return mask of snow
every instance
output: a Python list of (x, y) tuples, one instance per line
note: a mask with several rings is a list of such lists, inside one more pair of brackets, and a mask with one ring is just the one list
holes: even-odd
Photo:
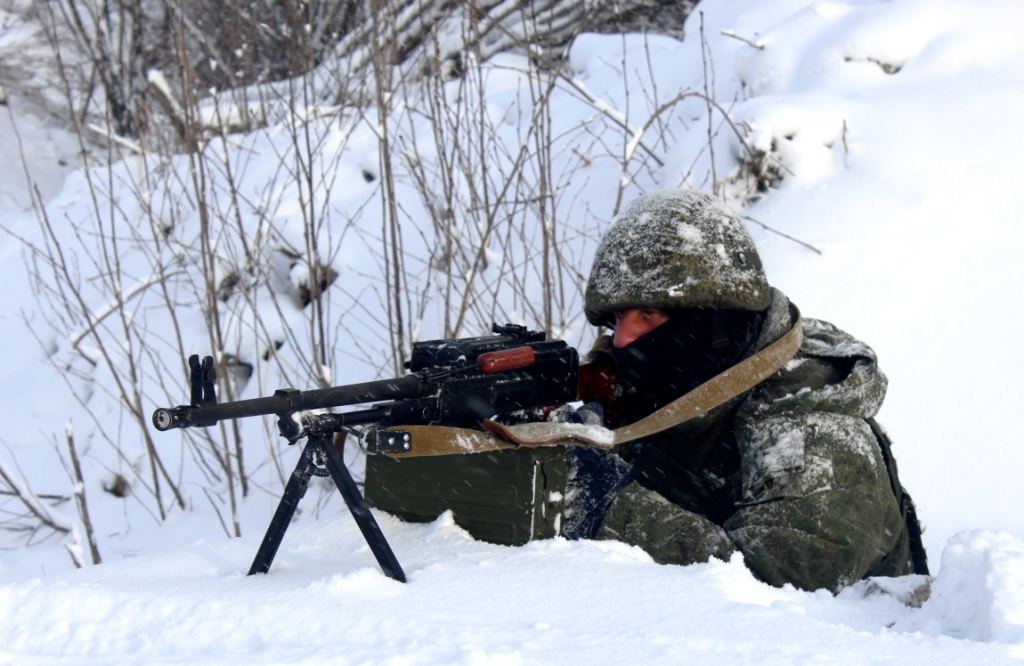
[(932, 585), (931, 600), (922, 607), (921, 612), (900, 619), (893, 628), (903, 631), (918, 631), (931, 635), (942, 634), (975, 641), (991, 641), (1018, 645), (1024, 642), (1024, 564), (1024, 543), (1008, 534), (983, 531), (965, 531), (951, 538), (942, 555), (941, 574)]
[[(838, 595), (772, 588), (753, 579), (739, 558), (688, 567), (656, 566), (642, 550), (616, 542), (539, 541), (517, 549), (474, 542), (446, 514), (431, 525), (414, 525), (376, 514), (408, 576), (404, 585), (381, 575), (351, 519), (341, 515), (292, 529), (269, 576), (243, 577), (256, 538), (204, 544), (4, 586), (0, 604), (0, 658), (14, 663), (240, 663), (255, 664), (368, 663), (521, 664), (544, 663), (743, 663), (787, 664), (820, 661), (923, 664), (1012, 663), (1023, 655), (1019, 642), (1020, 620), (993, 607), (989, 642), (955, 639), (976, 621), (959, 610), (963, 596), (988, 594), (986, 570), (977, 557), (945, 562), (934, 584), (935, 596), (919, 609), (909, 608), (879, 587), (862, 582)], [(1006, 557), (1020, 565), (1020, 540), (980, 533), (974, 537), (992, 557)], [(897, 581), (895, 592), (906, 596), (923, 581), (916, 577)], [(965, 582), (970, 589), (959, 597), (939, 592)], [(945, 616), (943, 632), (917, 629)]]
[[(0, 663), (388, 663), (954, 663), (1011, 663), (1024, 658), (1024, 456), (1019, 425), (1022, 311), (1021, 220), (1024, 204), (1017, 164), (1024, 148), (1022, 6), (1008, 0), (848, 0), (702, 0), (701, 5), (714, 79), (708, 84), (755, 148), (780, 164), (778, 186), (760, 195), (737, 179), (729, 191), (750, 204), (739, 212), (821, 248), (822, 255), (751, 224), (768, 277), (810, 317), (831, 321), (872, 346), (891, 385), (879, 418), (891, 435), (902, 481), (917, 502), (934, 576), (859, 582), (837, 595), (771, 588), (753, 579), (738, 559), (688, 567), (657, 566), (642, 551), (612, 542), (542, 541), (514, 549), (472, 541), (447, 515), (426, 526), (375, 514), (410, 579), (405, 586), (383, 576), (331, 485), (315, 480), (268, 576), (244, 577), (275, 504), (295, 449), (257, 449), (270, 425), (252, 422), (245, 431), (260, 490), (239, 503), (242, 538), (226, 540), (217, 515), (227, 500), (209, 496), (195, 450), (164, 437), (156, 442), (183, 477), (188, 510), (172, 508), (161, 524), (140, 486), (124, 500), (100, 490), (145, 460), (120, 453), (102, 433), (131, 433), (98, 348), (87, 334), (78, 346), (101, 365), (63, 365), (70, 342), (47, 329), (24, 269), (29, 256), (9, 234), (0, 246), (0, 332), (5, 342), (0, 408), (5, 416), (0, 461), (37, 493), (75, 490), (57, 457), (70, 415), (104, 564), (72, 571), (66, 547), (85, 556), (72, 502), (46, 509), (73, 528), (69, 538), (4, 536), (0, 561)], [(624, 171), (615, 160), (657, 106), (683, 89), (703, 90), (698, 14), (692, 15), (684, 40), (581, 34), (568, 57), (575, 81), (556, 92), (552, 102), (559, 160), (569, 160), (568, 140), (591, 159), (565, 186), (565, 198), (587, 203), (561, 210), (592, 243), (571, 251), (577, 269), (586, 274), (594, 242), (613, 215), (621, 180), (631, 183), (620, 199), (680, 185), (711, 189), (705, 102), (688, 99), (663, 118), (672, 132), (663, 142), (652, 124), (643, 143), (665, 166)], [(30, 170), (62, 235), (92, 211), (89, 184), (73, 167), (77, 140), (26, 113), (9, 87), (0, 112), (0, 224), (12, 234), (38, 241), (13, 129), (16, 125)], [(380, 246), (377, 204), (377, 161), (374, 117), (325, 133), (323, 169), (345, 184), (329, 196), (339, 226), (321, 259), (341, 273), (338, 283), (360, 316), (376, 307), (372, 247)], [(276, 126), (209, 147), (241, 170), (244, 192), (255, 208), (242, 213), (250, 239), (274, 235), (276, 245), (261, 245), (282, 292), (298, 288), (305, 271), (274, 248), (303, 247), (301, 195), (276, 172), (272, 157), (288, 153), (287, 128)], [(488, 84), (488, 109), (512, 143), (531, 114), (517, 107), (523, 59), (496, 57)], [(124, 290), (138, 289), (135, 317), (161, 336), (171, 327), (152, 313), (151, 270), (126, 246)], [(126, 218), (145, 216), (132, 193), (147, 165), (137, 156), (117, 164), (110, 180)], [(144, 410), (186, 398), (176, 351), (169, 353)], [(747, 150), (727, 126), (716, 126), (714, 165), (719, 181), (734, 173)], [(372, 349), (345, 350), (321, 371), (338, 382), (362, 381)], [(302, 309), (274, 311), (271, 300), (257, 300), (268, 311), (267, 339), (283, 342), (302, 322)], [(193, 223), (181, 193), (152, 190), (152, 209), (174, 218), (182, 231)], [(179, 324), (188, 344), (206, 349), (202, 319), (186, 311)], [(281, 377), (254, 376), (242, 398), (270, 394)], [(605, 156), (572, 128), (585, 120), (611, 147)], [(242, 360), (264, 353), (255, 338), (238, 335)], [(521, 303), (505, 303), (498, 311), (536, 326)], [(111, 300), (100, 289), (89, 294), (92, 314), (102, 316)], [(412, 188), (399, 185), (399, 196), (409, 211), (422, 205)], [(441, 337), (433, 314), (422, 322), (423, 339)], [(503, 260), (497, 241), (486, 248), (489, 272)], [(557, 324), (588, 342), (579, 318)], [(71, 389), (91, 386), (95, 396), (79, 405)], [(189, 165), (184, 157), (171, 167), (186, 181)]]

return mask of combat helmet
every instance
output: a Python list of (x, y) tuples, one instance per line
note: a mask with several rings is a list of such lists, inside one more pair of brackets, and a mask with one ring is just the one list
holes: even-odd
[(679, 189), (642, 195), (629, 204), (613, 221), (597, 250), (586, 289), (584, 307), (587, 318), (593, 325), (608, 325), (614, 312), (649, 307), (661, 309), (701, 307), (736, 310), (764, 311), (770, 303), (770, 289), (753, 241), (743, 221), (716, 198), (703, 192)]

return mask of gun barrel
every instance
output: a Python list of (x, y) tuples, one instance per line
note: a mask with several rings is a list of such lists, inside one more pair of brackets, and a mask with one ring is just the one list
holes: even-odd
[(416, 375), (407, 376), (370, 382), (305, 391), (300, 393), (302, 403), (299, 407), (300, 410), (335, 407), (387, 400), (413, 399), (428, 396), (434, 389), (434, 383)]
[(299, 411), (335, 407), (386, 400), (397, 400), (424, 397), (433, 390), (433, 384), (416, 374), (403, 377), (350, 385), (303, 391), (288, 389), (277, 390), (273, 396), (233, 402), (198, 405), (184, 405), (169, 409), (161, 408), (154, 412), (152, 419), (155, 428), (160, 431), (176, 428), (211, 426), (223, 420), (274, 414), (281, 416)]

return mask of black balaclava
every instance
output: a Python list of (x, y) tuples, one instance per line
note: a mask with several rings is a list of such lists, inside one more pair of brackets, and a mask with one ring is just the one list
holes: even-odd
[(667, 404), (737, 363), (752, 352), (751, 347), (759, 334), (763, 319), (763, 312), (706, 308), (664, 309), (670, 319), (624, 348), (612, 348), (627, 390), (620, 401), (623, 415), (630, 420), (636, 420)]

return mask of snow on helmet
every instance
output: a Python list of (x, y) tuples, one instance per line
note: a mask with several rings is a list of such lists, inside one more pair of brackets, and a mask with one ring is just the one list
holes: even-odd
[(650, 307), (661, 309), (696, 307), (757, 311), (766, 310), (770, 301), (769, 286), (753, 241), (743, 221), (716, 198), (702, 192), (690, 190), (672, 190), (642, 195), (629, 204), (613, 221), (597, 250), (586, 289), (584, 309), (588, 320), (595, 325), (605, 325), (616, 311)]

